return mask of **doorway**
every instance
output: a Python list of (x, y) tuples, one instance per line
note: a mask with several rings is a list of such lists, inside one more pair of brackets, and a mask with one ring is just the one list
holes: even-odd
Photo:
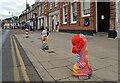
[(52, 15), (52, 33), (54, 29), (54, 17)]
[(110, 23), (110, 2), (97, 2), (97, 12), (98, 26), (98, 32), (108, 32), (109, 31)]

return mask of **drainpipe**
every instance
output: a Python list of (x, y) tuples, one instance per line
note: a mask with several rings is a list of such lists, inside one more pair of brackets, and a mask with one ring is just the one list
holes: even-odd
[(119, 19), (118, 14), (118, 4), (119, 0), (116, 0), (116, 27), (117, 37), (115, 38), (119, 38), (120, 30), (118, 26), (118, 17)]

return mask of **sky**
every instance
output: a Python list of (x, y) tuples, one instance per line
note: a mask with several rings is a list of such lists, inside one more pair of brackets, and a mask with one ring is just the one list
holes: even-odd
[[(23, 12), (21, 11), (25, 10), (26, 6), (26, 0), (0, 0), (0, 19), (4, 19), (7, 18), (12, 17), (12, 13), (13, 11), (13, 16), (18, 16)], [(36, 1), (34, 0), (27, 0), (27, 2), (30, 6), (31, 5)], [(10, 14), (8, 13), (11, 12)]]

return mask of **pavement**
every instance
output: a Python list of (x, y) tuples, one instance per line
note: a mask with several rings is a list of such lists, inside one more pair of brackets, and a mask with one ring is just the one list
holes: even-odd
[[(118, 39), (114, 40), (116, 39), (107, 38), (107, 33), (97, 33), (93, 36), (86, 35), (88, 46), (88, 62), (91, 66), (93, 70), (93, 75), (91, 79), (78, 78), (74, 76), (73, 76), (72, 72), (73, 66), (76, 62), (76, 55), (72, 53), (72, 48), (71, 39), (74, 34), (70, 33), (54, 32), (55, 33), (51, 32), (49, 34), (49, 44), (48, 42), (49, 48), (50, 49), (45, 51), (41, 50), (41, 33), (40, 31), (36, 31), (34, 32), (30, 32), (29, 34), (29, 38), (25, 38), (25, 33), (19, 34), (15, 34), (16, 37), (20, 43), (27, 55), (30, 60), (38, 73), (41, 77), (43, 81), (118, 81), (118, 76), (120, 73), (118, 75)], [(22, 30), (19, 30), (15, 32), (18, 32)], [(119, 61), (120, 63), (120, 60)]]

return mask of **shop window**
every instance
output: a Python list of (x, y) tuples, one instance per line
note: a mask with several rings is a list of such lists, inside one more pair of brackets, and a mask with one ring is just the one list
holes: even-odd
[(76, 23), (77, 19), (77, 2), (75, 2), (71, 4), (71, 21), (72, 23)]
[(65, 25), (67, 23), (67, 19), (68, 9), (66, 5), (63, 10), (63, 17), (64, 21), (63, 21)]

